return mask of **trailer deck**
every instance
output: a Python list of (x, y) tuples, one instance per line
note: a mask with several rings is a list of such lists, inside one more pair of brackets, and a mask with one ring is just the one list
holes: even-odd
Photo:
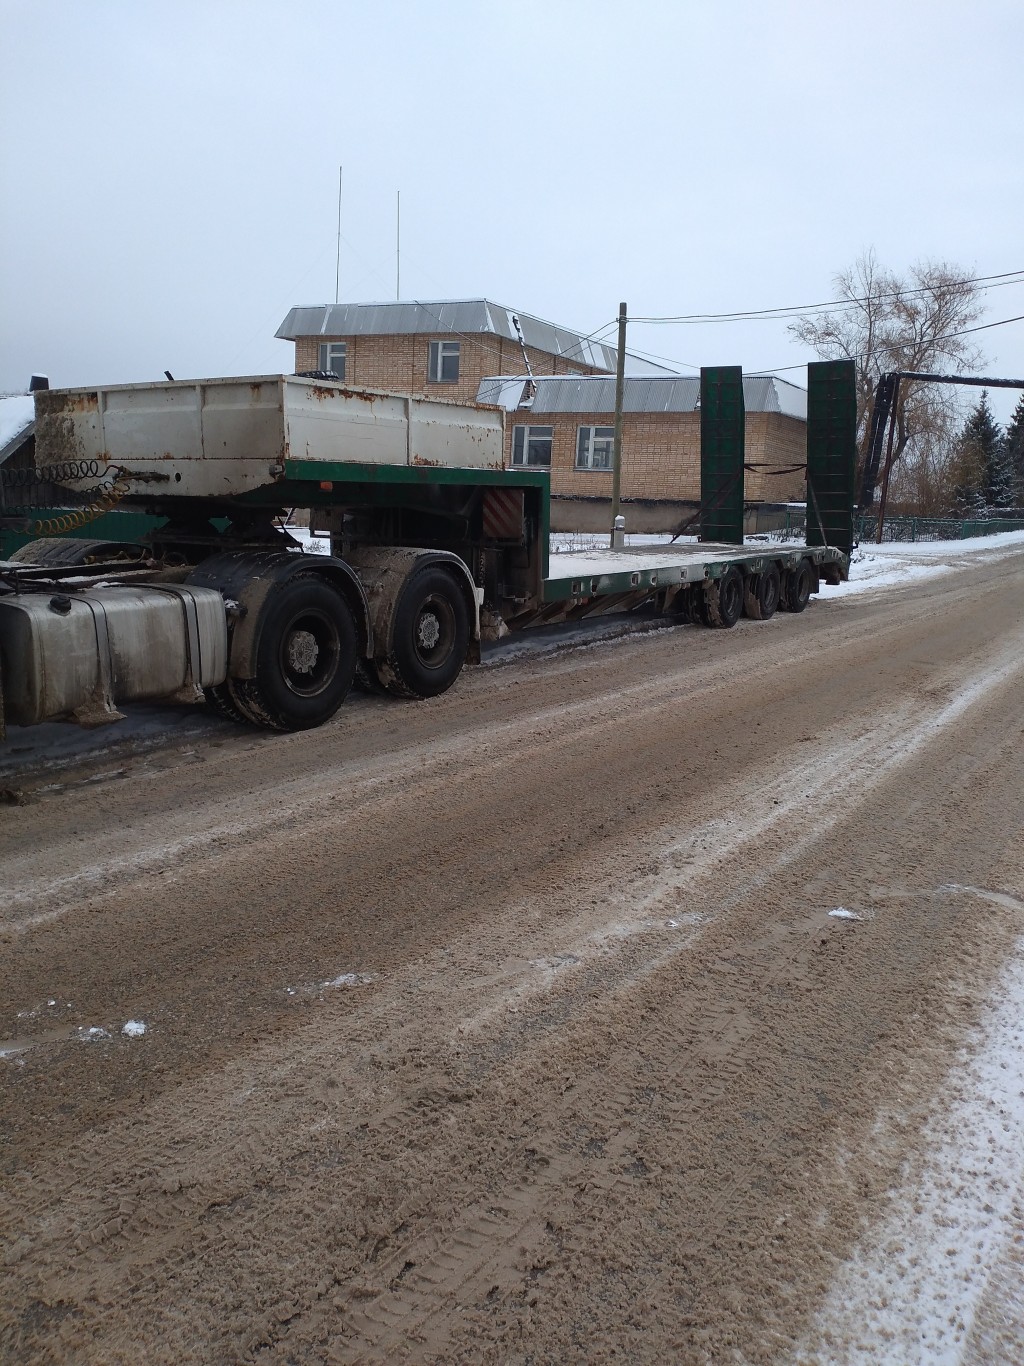
[(720, 578), (731, 565), (739, 565), (749, 574), (759, 574), (770, 564), (793, 569), (803, 560), (808, 559), (820, 569), (834, 565), (844, 580), (848, 575), (849, 557), (834, 547), (814, 547), (786, 545), (748, 547), (716, 543), (701, 543), (696, 545), (624, 548), (620, 550), (598, 549), (580, 552), (551, 555), (549, 562), (549, 572), (544, 581), (544, 601), (549, 602), (655, 590)]

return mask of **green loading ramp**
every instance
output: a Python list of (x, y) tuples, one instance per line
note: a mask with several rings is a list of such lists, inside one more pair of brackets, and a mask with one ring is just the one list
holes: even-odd
[(740, 366), (702, 367), (700, 374), (701, 468), (700, 541), (742, 545), (743, 539), (745, 420), (742, 371)]
[(810, 362), (808, 369), (807, 478), (807, 545), (832, 545), (848, 555), (853, 547), (853, 519), (857, 424), (855, 366), (853, 360)]

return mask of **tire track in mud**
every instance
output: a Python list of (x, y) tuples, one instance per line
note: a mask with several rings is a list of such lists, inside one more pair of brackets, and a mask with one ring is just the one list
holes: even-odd
[[(130, 885), (141, 873), (165, 870), (184, 858), (218, 858), (224, 843), (257, 836), (280, 839), (316, 814), (336, 824), (340, 811), (322, 806), (344, 788), (345, 805), (354, 819), (362, 819), (365, 802), (393, 800), (395, 787), (415, 775), (425, 798), (437, 794), (456, 765), (463, 783), (482, 782), (507, 763), (510, 751), (543, 738), (547, 751), (576, 744), (579, 724), (584, 723), (590, 739), (620, 727), (625, 712), (633, 723), (656, 718), (670, 701), (679, 708), (693, 703), (716, 682), (722, 668), (719, 660), (711, 659), (692, 669), (681, 662), (667, 676), (624, 685), (618, 682), (580, 701), (565, 701), (506, 720), (487, 719), (478, 725), (358, 762), (349, 758), (263, 791), (263, 810), (254, 813), (249, 795), (231, 800), (228, 820), (219, 812), (208, 824), (201, 809), (177, 813), (160, 811), (158, 832), (134, 831), (132, 849), (113, 848), (107, 859), (43, 880), (39, 873), (40, 850), (7, 860), (7, 887), (0, 895), (0, 933), (31, 927), (81, 905), (83, 898), (122, 882)], [(819, 647), (807, 640), (773, 642), (778, 659), (743, 654), (730, 668), (730, 685), (738, 689), (762, 682), (765, 668), (790, 672), (810, 660)], [(420, 770), (426, 766), (445, 770), (446, 778), (425, 783)], [(17, 912), (32, 907), (33, 915), (19, 920)]]
[[(589, 1180), (576, 1155), (561, 1161), (557, 1153), (529, 1180), (478, 1201), (442, 1241), (432, 1233), (424, 1245), (402, 1244), (384, 1263), (377, 1263), (350, 1290), (353, 1311), (346, 1327), (357, 1335), (348, 1345), (360, 1356), (387, 1361), (404, 1343), (428, 1341), (433, 1352), (446, 1349), (452, 1297), (480, 1304), (523, 1263), (523, 1248), (534, 1246), (543, 1264), (552, 1226), (571, 1222), (571, 1210), (556, 1214), (566, 1183), (583, 1180), (587, 1188), (626, 1199), (634, 1182), (624, 1173)], [(680, 1065), (662, 1079), (674, 1090), (687, 1090), (683, 1083), (702, 1064), (715, 1075), (700, 1084), (700, 1103), (674, 1113), (666, 1132), (682, 1148), (696, 1111), (722, 1100), (740, 1081), (744, 1069), (754, 1060), (757, 1044), (755, 1025), (746, 1012), (723, 1006), (705, 1016), (696, 1048), (697, 1016), (676, 1028)], [(717, 977), (747, 982), (756, 975), (759, 993), (769, 994), (811, 961), (826, 922), (820, 912), (781, 932), (774, 928), (717, 970)], [(860, 802), (925, 742), (934, 739), (988, 693), (1013, 680), (1021, 666), (1005, 657), (1002, 665), (941, 710), (910, 725), (905, 713), (889, 717), (893, 730), (904, 732), (895, 748), (880, 744), (882, 756), (871, 778), (856, 795)], [(586, 1097), (574, 1092), (571, 1110), (586, 1113), (597, 1132), (610, 1130), (609, 1117), (627, 1107), (628, 1095), (611, 1095), (599, 1079)], [(839, 816), (823, 813), (823, 819), (761, 876), (766, 880), (805, 852)], [(730, 1180), (708, 1211), (710, 1224), (739, 1196), (754, 1164), (735, 1166)], [(605, 1161), (624, 1165), (628, 1152), (621, 1140), (603, 1148)], [(693, 1239), (685, 1252), (693, 1259), (701, 1258), (700, 1239)], [(769, 1145), (783, 1139), (784, 1127), (778, 1123), (767, 1137)], [(638, 1053), (654, 1046), (654, 1034), (637, 1039)], [(545, 1116), (545, 1128), (555, 1128), (550, 1109)], [(1013, 643), (1002, 654), (1020, 657)], [(664, 1044), (664, 1028), (660, 1021), (655, 1030)], [(735, 993), (723, 984), (722, 998)], [(812, 800), (821, 794), (811, 790), (805, 795)], [(689, 948), (700, 929), (686, 939)], [(616, 991), (634, 983), (617, 983)], [(728, 913), (728, 902), (716, 914)]]
[[(714, 656), (693, 668), (681, 659), (666, 676), (626, 685), (616, 682), (576, 702), (564, 700), (506, 721), (491, 718), (467, 729), (439, 738), (435, 736), (385, 755), (375, 754), (361, 761), (346, 756), (338, 762), (260, 791), (262, 809), (254, 812), (251, 794), (216, 799), (208, 813), (201, 804), (178, 812), (161, 810), (153, 831), (132, 829), (132, 847), (126, 851), (123, 839), (106, 841), (112, 848), (105, 859), (44, 879), (38, 865), (45, 859), (64, 869), (78, 850), (59, 842), (48, 852), (34, 847), (19, 858), (15, 853), (5, 857), (6, 889), (0, 892), (0, 935), (17, 933), (78, 908), (90, 896), (120, 884), (131, 885), (142, 874), (171, 872), (178, 862), (220, 858), (224, 845), (260, 837), (281, 839), (317, 817), (336, 825), (346, 817), (361, 820), (368, 800), (390, 801), (396, 787), (415, 775), (425, 799), (438, 795), (455, 767), (463, 783), (481, 782), (499, 772), (513, 750), (542, 739), (549, 754), (578, 743), (577, 725), (583, 724), (592, 741), (622, 725), (625, 712), (631, 723), (655, 722), (669, 702), (680, 709), (698, 702), (721, 679), (722, 661)], [(794, 676), (820, 652), (821, 643), (798, 630), (770, 643), (771, 653), (742, 650), (729, 663), (729, 689), (739, 694), (753, 686), (765, 687), (765, 672)], [(872, 646), (880, 655), (887, 640), (905, 635), (908, 624), (885, 622), (873, 631)], [(579, 663), (556, 658), (552, 673), (576, 677)], [(428, 764), (446, 775), (433, 783), (424, 783), (421, 769)], [(618, 645), (642, 649), (649, 641), (629, 639)], [(977, 590), (962, 589), (957, 596), (974, 602)], [(608, 643), (572, 653), (603, 652)], [(595, 662), (603, 674), (606, 661), (600, 653)], [(80, 805), (81, 797), (72, 794), (72, 805)], [(753, 632), (764, 626), (747, 624)], [(224, 820), (223, 806), (232, 813)]]

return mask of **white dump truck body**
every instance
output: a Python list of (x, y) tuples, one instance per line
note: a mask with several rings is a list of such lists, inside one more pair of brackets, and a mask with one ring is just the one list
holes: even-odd
[(277, 375), (44, 391), (36, 395), (36, 465), (56, 468), (71, 462), (96, 462), (102, 467), (119, 466), (132, 495), (232, 498), (282, 479), (286, 461), (497, 470), (504, 468), (503, 410), (352, 388), (340, 382)]

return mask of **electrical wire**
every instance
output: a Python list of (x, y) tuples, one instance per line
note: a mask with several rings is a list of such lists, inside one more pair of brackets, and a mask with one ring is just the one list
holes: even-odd
[[(1024, 320), (1024, 314), (1018, 316), (959, 330), (929, 340), (933, 344), (955, 339), (965, 335), (1006, 325)], [(754, 371), (744, 372), (752, 376), (759, 376), (782, 373), (805, 368), (806, 362), (792, 365), (773, 367), (764, 367)], [(871, 353), (865, 352), (846, 357), (855, 361), (867, 359)], [(896, 342), (891, 349), (897, 351), (904, 349)], [(885, 349), (879, 346), (878, 350)]]
[[(655, 324), (678, 324), (759, 320), (778, 321), (832, 308), (851, 309), (870, 301), (910, 297), (934, 292), (934, 286), (922, 286), (913, 288), (865, 296), (800, 305), (791, 305), (759, 310), (739, 310), (726, 313), (666, 316), (637, 316), (628, 318), (628, 322)], [(953, 282), (959, 285), (980, 285), (984, 290), (1024, 283), (1024, 269), (993, 275), (967, 278)]]

